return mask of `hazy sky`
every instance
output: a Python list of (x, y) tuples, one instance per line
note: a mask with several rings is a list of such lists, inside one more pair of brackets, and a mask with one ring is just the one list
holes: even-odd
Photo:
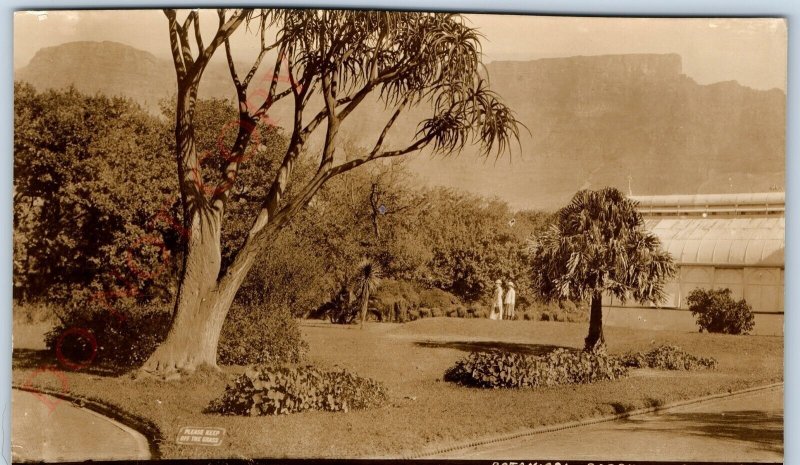
[[(523, 60), (547, 57), (635, 53), (679, 53), (683, 58), (684, 72), (702, 84), (732, 80), (757, 89), (786, 88), (786, 26), (784, 21), (753, 19), (680, 19), (600, 18), (483, 15), (467, 15), (486, 37), (484, 44), (485, 61), (504, 60)], [(46, 16), (23, 13), (16, 13), (14, 24), (14, 68), (25, 66), (39, 48), (73, 41), (85, 40), (121, 42), (166, 58), (169, 52), (165, 18), (159, 10), (127, 10), (123, 11), (51, 11)], [(210, 35), (216, 22), (216, 15), (210, 12), (204, 22)], [(240, 36), (239, 47), (255, 47), (253, 40), (242, 41)]]

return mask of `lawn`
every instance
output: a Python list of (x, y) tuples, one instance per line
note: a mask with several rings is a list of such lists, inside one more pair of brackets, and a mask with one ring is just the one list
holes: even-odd
[[(206, 373), (169, 383), (123, 375), (115, 377), (89, 373), (67, 373), (68, 389), (72, 395), (100, 400), (155, 423), (162, 432), (161, 452), (164, 458), (334, 457), (400, 457), (432, 446), (534, 427), (782, 381), (783, 375), (783, 338), (775, 336), (733, 336), (664, 331), (654, 331), (609, 327), (604, 329), (610, 353), (647, 349), (657, 344), (674, 344), (695, 355), (716, 357), (720, 366), (714, 371), (676, 372), (633, 371), (627, 379), (590, 385), (524, 390), (482, 390), (457, 386), (441, 381), (444, 371), (471, 350), (501, 349), (529, 353), (542, 353), (557, 347), (581, 347), (587, 328), (585, 323), (570, 323), (443, 318), (430, 318), (404, 324), (380, 323), (343, 327), (315, 321), (303, 321), (302, 330), (310, 346), (310, 362), (322, 367), (343, 367), (386, 384), (390, 391), (390, 404), (383, 408), (345, 413), (312, 412), (276, 417), (228, 417), (201, 413), (208, 403), (222, 392), (227, 380), (242, 368), (226, 368), (222, 374)], [(177, 433), (182, 426), (223, 427), (228, 432), (221, 447), (180, 446), (174, 443)], [(14, 382), (20, 384), (29, 379), (36, 366), (33, 350), (15, 349)], [(33, 383), (56, 388), (60, 383), (46, 375), (39, 375)]]

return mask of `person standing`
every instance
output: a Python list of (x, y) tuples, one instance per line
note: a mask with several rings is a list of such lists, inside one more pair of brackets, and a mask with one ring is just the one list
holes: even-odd
[(502, 281), (498, 279), (495, 283), (496, 285), (493, 296), (492, 306), (489, 318), (493, 320), (503, 320), (503, 296)]
[(512, 320), (515, 315), (515, 300), (516, 294), (514, 282), (508, 281), (507, 285), (507, 289), (504, 300), (505, 307), (504, 311), (505, 319)]

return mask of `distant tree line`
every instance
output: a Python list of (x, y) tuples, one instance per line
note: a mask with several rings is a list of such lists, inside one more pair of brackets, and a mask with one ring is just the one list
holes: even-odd
[[(17, 301), (45, 300), (84, 311), (87, 300), (111, 288), (136, 288), (126, 300), (133, 309), (137, 304), (175, 301), (181, 256), (179, 226), (182, 222), (173, 164), (173, 104), (165, 101), (162, 118), (148, 113), (130, 100), (99, 95), (85, 96), (73, 89), (38, 92), (31, 86), (15, 82), (14, 185), (14, 296)], [(384, 277), (448, 291), (468, 303), (487, 298), (495, 279), (514, 280), (521, 300), (536, 298), (528, 239), (546, 228), (551, 215), (534, 211), (515, 212), (503, 201), (438, 187), (421, 187), (402, 163), (388, 162), (361, 167), (330, 180), (288, 226), (277, 235), (247, 278), (237, 296), (237, 302), (252, 307), (287, 309), (297, 316), (305, 315), (332, 298), (360, 261), (366, 258), (380, 265)], [(253, 212), (275, 174), (289, 138), (281, 129), (263, 124), (260, 130), (259, 154), (243, 164), (226, 211), (229, 224), (222, 237), (223, 268), (231, 262), (231, 254), (245, 238)], [(196, 138), (199, 153), (215, 153), (237, 136), (235, 127), (225, 127), (236, 118), (236, 108), (224, 100), (198, 100)], [(359, 157), (366, 150), (346, 140), (338, 148), (347, 157)], [(204, 174), (220, 168), (220, 157), (210, 156), (201, 160)], [(300, 157), (296, 171), (300, 177), (316, 168), (310, 158)]]

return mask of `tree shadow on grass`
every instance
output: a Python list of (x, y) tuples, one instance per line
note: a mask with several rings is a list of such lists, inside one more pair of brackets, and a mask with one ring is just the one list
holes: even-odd
[[(102, 365), (95, 363), (90, 363), (78, 369), (72, 369), (59, 362), (50, 350), (14, 348), (12, 354), (12, 370), (51, 370), (56, 369), (60, 371), (75, 372), (84, 373), (97, 376), (117, 377), (129, 371), (130, 368), (114, 366)], [(80, 366), (80, 361), (75, 364)]]
[(545, 344), (530, 344), (514, 343), (498, 341), (421, 341), (416, 343), (417, 346), (428, 348), (453, 349), (468, 352), (504, 352), (517, 353), (527, 355), (544, 355), (556, 349), (566, 349), (572, 351), (579, 351), (575, 348)]
[(749, 410), (747, 411), (730, 411), (714, 413), (702, 412), (663, 413), (658, 415), (658, 422), (629, 418), (628, 422), (643, 422), (642, 431), (679, 431), (684, 434), (713, 439), (722, 439), (747, 443), (757, 449), (779, 453), (783, 452), (783, 413)]

